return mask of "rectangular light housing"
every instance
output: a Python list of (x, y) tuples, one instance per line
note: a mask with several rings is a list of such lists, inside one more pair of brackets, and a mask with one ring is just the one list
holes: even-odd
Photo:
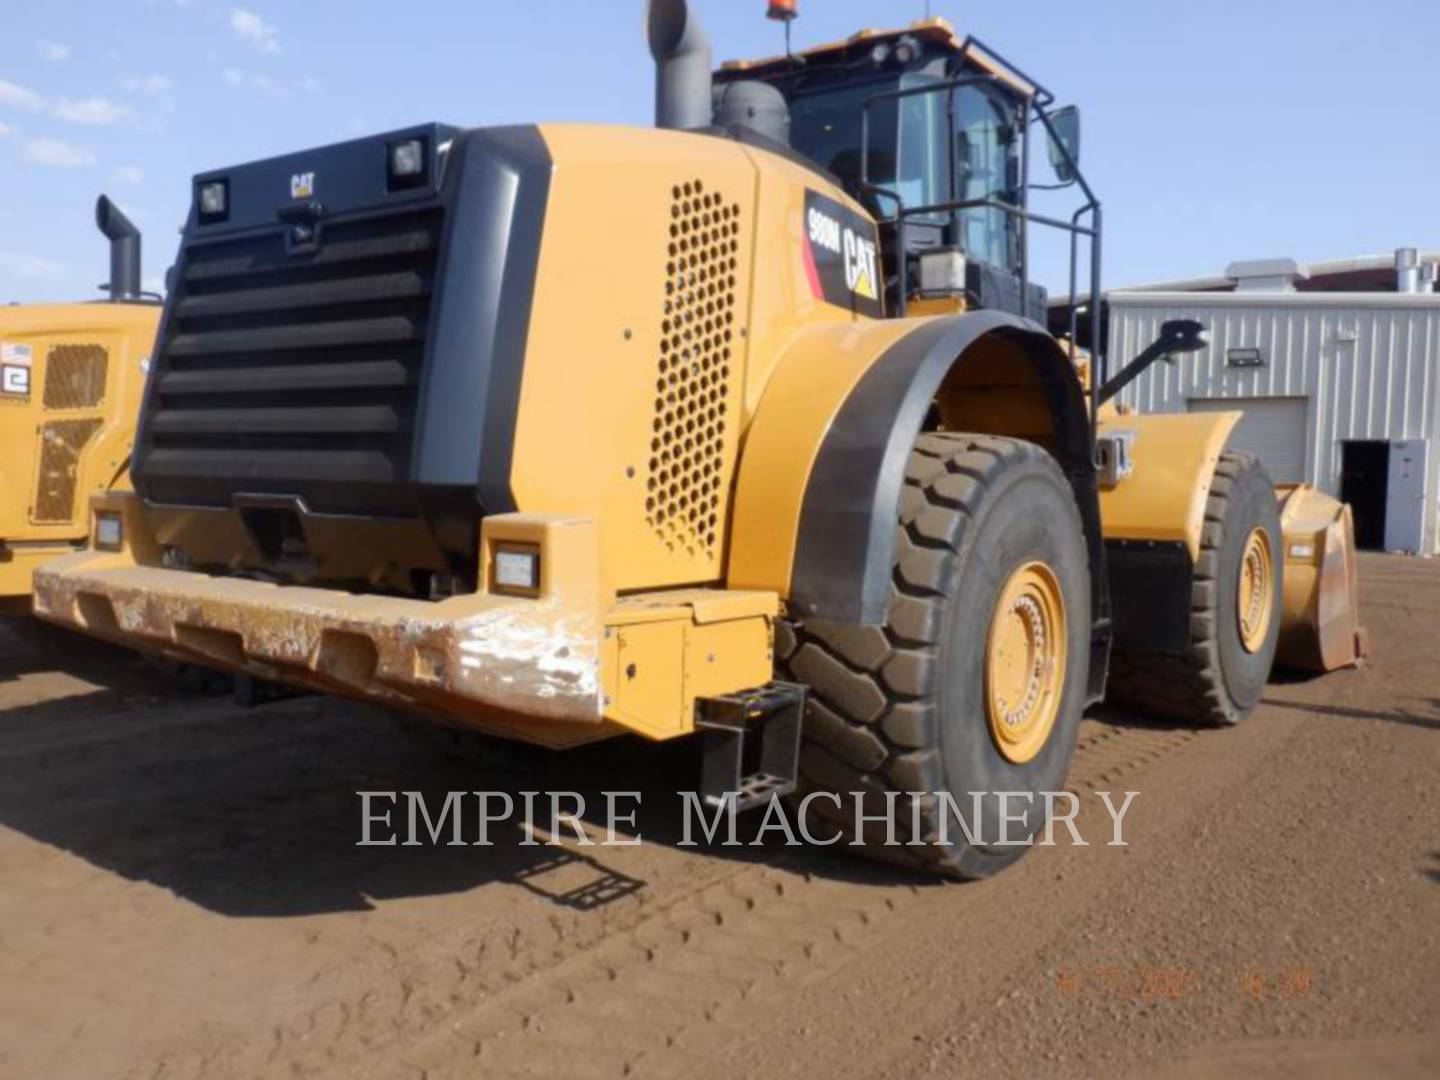
[(201, 182), (197, 189), (197, 204), (199, 217), (202, 223), (208, 223), (225, 220), (228, 216), (229, 207), (228, 198), (228, 180), (221, 179)]
[(387, 148), (387, 170), (388, 186), (391, 191), (423, 186), (428, 179), (429, 165), (428, 139), (416, 136), (389, 142)]
[(492, 557), (492, 590), (500, 594), (527, 596), (538, 595), (540, 587), (540, 550), (534, 545), (511, 543), (495, 544)]
[(960, 250), (952, 248), (920, 253), (919, 260), (920, 292), (923, 298), (938, 298), (963, 295), (966, 287), (966, 257)]
[(97, 513), (95, 517), (94, 545), (97, 550), (114, 552), (123, 549), (123, 520), (120, 515), (109, 513)]

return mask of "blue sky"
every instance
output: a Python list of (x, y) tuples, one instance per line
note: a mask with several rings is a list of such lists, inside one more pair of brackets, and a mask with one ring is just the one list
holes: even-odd
[[(648, 124), (653, 82), (642, 31), (643, 0), (475, 0), (451, 2), (216, 0), (5, 0), (4, 49), (0, 51), (0, 302), (91, 298), (106, 269), (105, 247), (90, 217), (95, 194), (109, 191), (146, 232), (145, 275), (154, 287), (172, 259), (194, 172), (431, 119), (467, 126), (543, 119)], [(1435, 0), (1205, 0), (1028, 0), (1024, 3), (935, 0), (933, 10), (992, 44), (1084, 111), (1084, 166), (1106, 205), (1106, 276), (1111, 285), (1216, 272), (1232, 259), (1289, 255), (1305, 260), (1387, 251), (1405, 244), (1440, 248), (1440, 137), (1433, 122), (1440, 3)], [(835, 39), (866, 26), (899, 25), (924, 14), (924, 0), (801, 0), (797, 45)], [(763, 18), (764, 0), (696, 0), (720, 59), (778, 52), (779, 28)]]

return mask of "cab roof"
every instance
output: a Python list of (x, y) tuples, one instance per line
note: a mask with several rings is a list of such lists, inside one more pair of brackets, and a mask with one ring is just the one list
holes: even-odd
[(730, 80), (740, 77), (760, 79), (782, 73), (791, 68), (797, 58), (807, 61), (839, 60), (858, 50), (908, 35), (943, 52), (965, 57), (978, 68), (1000, 79), (1025, 97), (1032, 96), (1038, 88), (988, 53), (972, 39), (961, 37), (947, 19), (934, 17), (913, 22), (907, 27), (895, 29), (864, 29), (844, 39), (797, 51), (791, 56), (774, 56), (756, 60), (728, 60), (721, 65), (720, 78)]

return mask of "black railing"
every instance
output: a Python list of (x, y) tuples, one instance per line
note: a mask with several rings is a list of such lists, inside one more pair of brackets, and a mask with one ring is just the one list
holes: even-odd
[[(1079, 248), (1082, 236), (1089, 240), (1090, 267), (1089, 286), (1091, 370), (1090, 376), (1093, 404), (1098, 408), (1098, 389), (1105, 380), (1107, 368), (1100, 325), (1101, 297), (1102, 208), (1068, 147), (1059, 136), (1049, 111), (1055, 95), (977, 39), (967, 36), (959, 53), (960, 62), (976, 63), (975, 54), (983, 54), (989, 66), (1003, 69), (1009, 79), (993, 74), (965, 75), (929, 85), (879, 93), (867, 99), (862, 110), (860, 188), (867, 194), (895, 201), (895, 216), (880, 223), (895, 226), (899, 263), (898, 316), (906, 315), (908, 295), (906, 230), (909, 220), (978, 209), (997, 210), (1018, 223), (1018, 265), (1022, 310), (1028, 297), (1030, 274), (1027, 228), (1032, 223), (1069, 233), (1069, 350), (1073, 363), (1078, 342)], [(869, 174), (871, 108), (881, 102), (894, 101), (938, 93), (946, 93), (947, 111), (946, 127), (951, 146), (948, 158), (950, 200), (908, 208), (899, 192), (872, 184)], [(954, 151), (956, 91), (964, 86), (996, 86), (1008, 97), (1016, 100), (1016, 83), (1031, 88), (1028, 94), (1021, 93), (1017, 101), (1023, 108), (1020, 190), (1024, 206), (993, 197), (960, 199)], [(1028, 207), (1032, 114), (1042, 125), (1086, 199), (1068, 221), (1032, 212)], [(897, 139), (902, 133), (897, 117)]]

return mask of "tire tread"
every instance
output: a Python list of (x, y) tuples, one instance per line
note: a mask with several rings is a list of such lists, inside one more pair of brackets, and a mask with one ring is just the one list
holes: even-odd
[[(929, 433), (920, 435), (907, 463), (901, 499), (888, 615), (883, 629), (886, 649), (855, 647), (856, 628), (817, 621), (784, 624), (777, 631), (777, 659), (783, 676), (809, 684), (814, 705), (804, 727), (798, 798), (811, 791), (864, 791), (867, 814), (884, 809), (885, 792), (938, 791), (944, 780), (939, 748), (939, 723), (933, 698), (946, 605), (959, 560), (984, 499), (1004, 471), (1023, 461), (1041, 462), (1065, 483), (1056, 461), (1039, 446), (1022, 440), (984, 435)], [(918, 869), (960, 877), (974, 876), (950, 850), (933, 845), (874, 849), (868, 842), (864, 853)], [(812, 814), (853, 837), (853, 804), (847, 801), (840, 815), (828, 800), (813, 801)], [(908, 813), (899, 813), (896, 834), (907, 833)], [(933, 832), (933, 820), (923, 818), (920, 840)]]
[(1190, 641), (1186, 652), (1178, 657), (1116, 649), (1112, 652), (1107, 692), (1110, 698), (1140, 712), (1171, 721), (1206, 727), (1233, 726), (1244, 716), (1231, 700), (1225, 684), (1218, 641), (1220, 599), (1219, 582), (1221, 552), (1226, 537), (1225, 522), (1230, 499), (1243, 473), (1250, 471), (1266, 472), (1255, 455), (1231, 451), (1220, 456), (1208, 496), (1202, 529), (1200, 554), (1193, 571)]

